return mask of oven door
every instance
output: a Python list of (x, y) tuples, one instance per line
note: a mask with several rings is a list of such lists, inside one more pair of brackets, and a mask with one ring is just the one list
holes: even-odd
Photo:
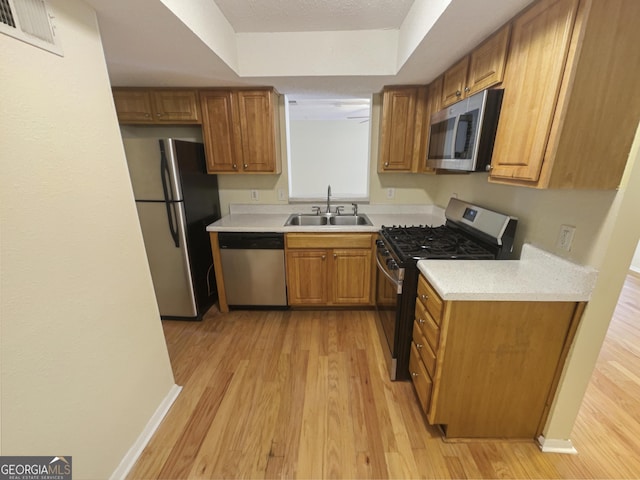
[(376, 255), (377, 270), (376, 293), (375, 299), (379, 334), (385, 358), (390, 375), (391, 380), (395, 380), (397, 375), (397, 329), (399, 324), (402, 286), (401, 269), (389, 269), (386, 262), (389, 257), (379, 250)]

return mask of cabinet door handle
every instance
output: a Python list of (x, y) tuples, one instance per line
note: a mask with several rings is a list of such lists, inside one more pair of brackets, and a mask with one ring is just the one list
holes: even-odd
[(425, 324), (425, 320), (421, 318), (418, 319), (419, 324)]
[(462, 92), (460, 90), (456, 90), (455, 96), (456, 95), (457, 97), (461, 96)]
[(160, 113), (158, 113), (156, 114), (158, 118), (162, 116), (162, 114)]
[(423, 344), (417, 343), (416, 342), (416, 347), (417, 349), (421, 349), (423, 348)]
[(415, 372), (411, 372), (411, 376), (414, 377), (414, 378), (418, 376), (418, 373)]
[(321, 259), (322, 257), (322, 260), (324, 260), (326, 259), (326, 255), (322, 255)]
[(248, 164), (244, 164), (243, 167), (245, 169), (249, 168), (248, 167)]
[(334, 259), (337, 259), (337, 254), (334, 253), (333, 256)]
[(470, 88), (469, 87), (465, 87), (464, 92), (465, 90), (465, 94), (466, 93), (470, 92)]
[(389, 165), (389, 162), (385, 162), (384, 165), (386, 167), (390, 166)]
[(428, 296), (424, 294), (421, 294), (421, 299), (425, 301), (425, 303), (428, 299)]
[(234, 163), (232, 166), (233, 169), (237, 169), (237, 164)]

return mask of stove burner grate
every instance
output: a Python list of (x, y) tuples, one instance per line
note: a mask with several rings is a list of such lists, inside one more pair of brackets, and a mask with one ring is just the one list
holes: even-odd
[(495, 259), (496, 255), (481, 244), (464, 234), (444, 225), (436, 227), (422, 226), (396, 227), (383, 227), (383, 234), (389, 241), (398, 255), (416, 260), (427, 259)]

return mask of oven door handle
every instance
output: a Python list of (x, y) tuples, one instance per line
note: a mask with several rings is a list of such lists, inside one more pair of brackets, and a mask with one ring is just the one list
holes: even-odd
[(402, 294), (402, 281), (396, 279), (388, 273), (380, 261), (379, 257), (376, 254), (376, 262), (378, 266), (378, 268), (396, 287), (396, 293), (398, 294)]

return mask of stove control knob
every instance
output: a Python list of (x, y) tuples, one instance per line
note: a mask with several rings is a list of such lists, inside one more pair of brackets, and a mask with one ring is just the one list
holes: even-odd
[(397, 264), (393, 259), (389, 259), (386, 263), (387, 267), (391, 270), (396, 270), (398, 269), (398, 265)]
[(378, 239), (377, 241), (376, 239), (376, 243), (377, 247), (381, 248), (384, 247), (384, 242), (382, 240)]

